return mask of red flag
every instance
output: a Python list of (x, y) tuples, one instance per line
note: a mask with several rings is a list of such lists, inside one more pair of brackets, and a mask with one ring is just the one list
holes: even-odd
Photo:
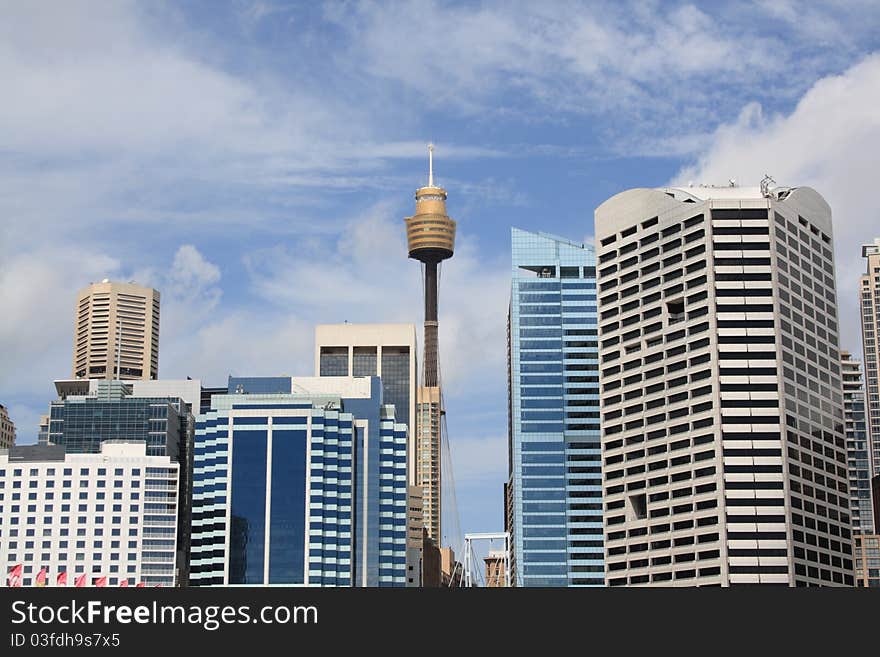
[(36, 587), (45, 587), (47, 583), (47, 574), (46, 569), (44, 566), (40, 571), (36, 577), (35, 582)]
[(144, 582), (140, 582), (135, 586), (138, 587), (145, 587), (145, 586)]
[(126, 578), (124, 579), (122, 579), (119, 584), (120, 587), (128, 587), (129, 585), (128, 579)]
[(62, 571), (57, 574), (56, 579), (56, 586), (66, 586), (68, 581), (67, 576), (67, 571)]
[(75, 579), (75, 587), (83, 587), (85, 586), (86, 578), (86, 574), (84, 573), (76, 578)]
[(107, 581), (107, 576), (103, 576), (96, 579), (94, 585), (97, 587), (106, 587)]
[(22, 587), (22, 582), (23, 564), (17, 564), (11, 568), (8, 574), (7, 579), (7, 585), (10, 587)]

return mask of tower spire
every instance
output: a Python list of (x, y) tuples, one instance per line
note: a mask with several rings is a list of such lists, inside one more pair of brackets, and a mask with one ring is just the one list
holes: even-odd
[(428, 187), (434, 187), (433, 178), (433, 154), (434, 146), (433, 142), (428, 144), (429, 160), (429, 174)]

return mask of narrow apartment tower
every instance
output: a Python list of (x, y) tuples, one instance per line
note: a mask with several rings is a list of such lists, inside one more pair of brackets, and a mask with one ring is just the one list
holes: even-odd
[(880, 344), (878, 344), (878, 332), (880, 332), (880, 238), (876, 238), (872, 244), (862, 245), (862, 257), (866, 259), (866, 272), (860, 279), (861, 320), (863, 344), (866, 402), (866, 411), (868, 419), (869, 442), (871, 446), (871, 456), (873, 476), (880, 476)]
[(853, 534), (874, 534), (873, 509), (872, 500), (870, 446), (868, 438), (864, 388), (862, 379), (861, 362), (854, 360), (849, 352), (843, 350), (841, 357), (845, 425), (850, 491), (850, 512)]
[(160, 295), (157, 290), (132, 283), (116, 283), (106, 279), (99, 283), (94, 283), (78, 292), (76, 308), (73, 365), (73, 379), (105, 379), (112, 380), (157, 379), (158, 367)]
[(417, 484), (423, 487), (424, 525), (430, 538), (441, 544), (441, 501), (442, 481), (441, 464), (442, 398), (438, 348), (438, 273), (440, 262), (453, 257), (456, 223), (446, 213), (447, 191), (433, 182), (433, 145), (429, 144), (429, 170), (428, 185), (417, 190), (415, 195), (416, 211), (414, 215), (405, 218), (409, 257), (422, 262), (424, 271), (424, 348), (422, 384), (418, 390), (416, 442)]
[(853, 585), (852, 544), (830, 207), (814, 189), (778, 187), (768, 176), (759, 187), (699, 187), (627, 190), (602, 203), (595, 212), (598, 256), (600, 366), (606, 573), (606, 584), (676, 586), (758, 584), (793, 586)]

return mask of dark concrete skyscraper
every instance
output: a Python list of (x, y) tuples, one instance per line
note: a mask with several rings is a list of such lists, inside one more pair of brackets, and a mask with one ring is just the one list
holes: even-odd
[(433, 145), (429, 144), (429, 172), (428, 185), (417, 190), (415, 195), (416, 211), (413, 216), (405, 218), (409, 257), (420, 261), (424, 267), (424, 307), (425, 313), (423, 375), (417, 398), (416, 457), (417, 484), (423, 486), (425, 527), (430, 537), (440, 542), (441, 518), (441, 421), (443, 413), (438, 351), (438, 272), (440, 263), (453, 256), (456, 224), (446, 213), (447, 191), (433, 183)]

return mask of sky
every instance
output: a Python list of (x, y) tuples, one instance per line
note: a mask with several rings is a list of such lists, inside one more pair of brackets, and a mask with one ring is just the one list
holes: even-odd
[(590, 242), (594, 207), (625, 188), (700, 183), (756, 185), (768, 172), (780, 185), (815, 187), (833, 207), (842, 347), (859, 354), (857, 280), (864, 267), (859, 246), (880, 236), (880, 212), (875, 196), (880, 136), (880, 14), (876, 0), (816, 3), (787, 0), (689, 3), (652, 1), (450, 2), (169, 2), (0, 0), (0, 393), (24, 443), (35, 442), (38, 422), (54, 395), (53, 379), (71, 376), (75, 291), (104, 277), (154, 286), (162, 292), (160, 378), (198, 378), (206, 385), (224, 385), (228, 375), (312, 375), (314, 325), (322, 322), (422, 322), (420, 266), (406, 257), (403, 217), (414, 212), (413, 192), (427, 179), (426, 143), (435, 142), (435, 179), (448, 190), (448, 213), (459, 222), (455, 257), (443, 265), (440, 293), (440, 348), (460, 531), (499, 531), (503, 524), (502, 483), (507, 479), (506, 344), (511, 225)]

